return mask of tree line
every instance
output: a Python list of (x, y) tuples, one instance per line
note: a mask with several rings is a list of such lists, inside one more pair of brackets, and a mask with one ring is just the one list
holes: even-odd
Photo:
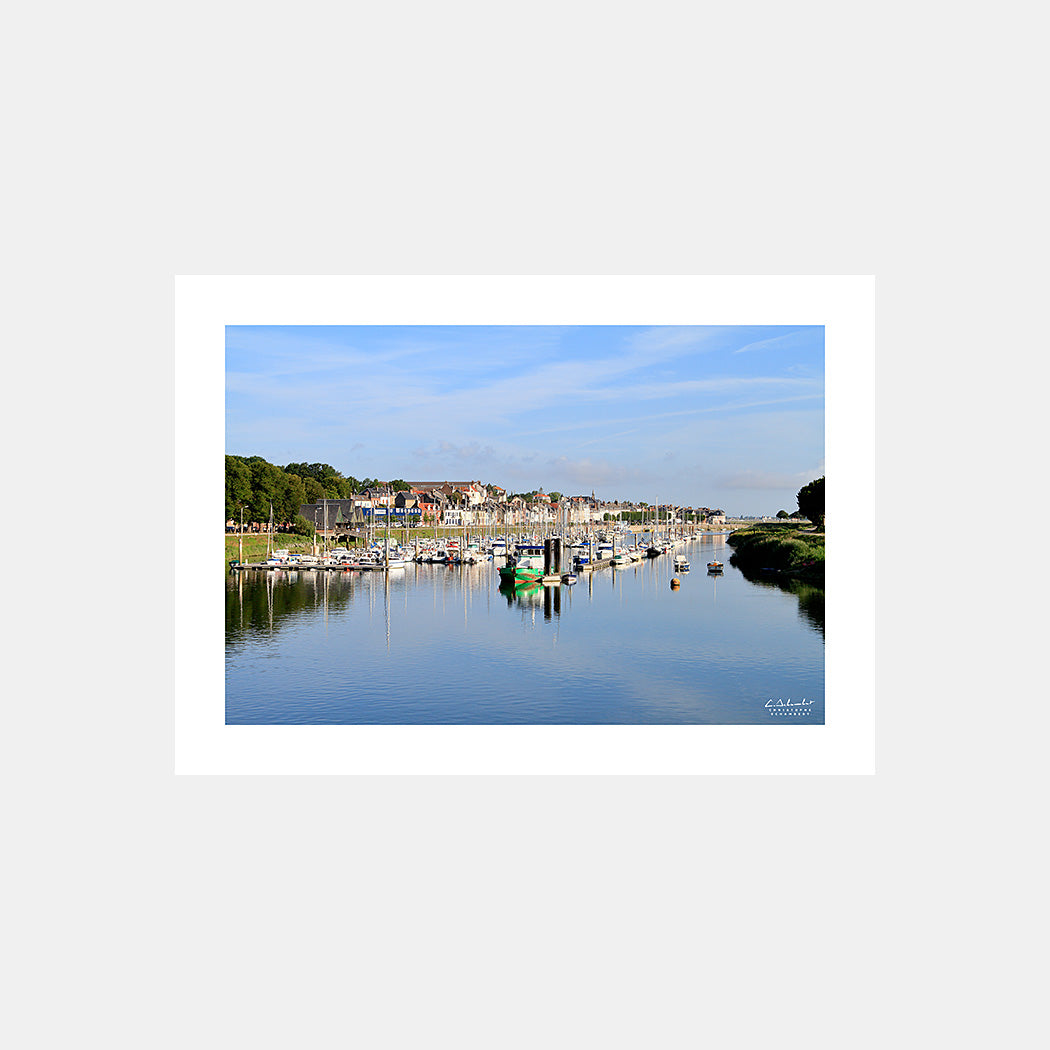
[[(227, 520), (240, 521), (242, 508), (245, 522), (269, 522), (271, 505), (275, 524), (294, 524), (302, 506), (325, 499), (347, 499), (364, 489), (388, 486), (395, 491), (410, 490), (410, 485), (401, 478), (385, 482), (375, 478), (360, 479), (344, 475), (329, 464), (317, 463), (291, 463), (281, 468), (258, 456), (245, 457), (226, 454), (225, 459), (225, 514)], [(822, 523), (824, 518), (824, 476), (801, 488), (797, 495), (799, 513), (814, 523)], [(647, 520), (644, 511), (624, 513), (622, 520), (637, 521)], [(776, 517), (794, 517), (781, 510)], [(552, 499), (560, 499), (561, 493), (550, 493)], [(539, 490), (522, 495), (530, 497)]]
[(329, 464), (317, 463), (290, 463), (283, 467), (275, 465), (258, 456), (245, 457), (226, 454), (225, 459), (225, 512), (227, 520), (240, 521), (242, 508), (245, 522), (268, 522), (272, 505), (274, 522), (278, 524), (293, 524), (302, 506), (325, 499), (347, 499), (363, 489), (388, 485), (397, 491), (410, 489), (409, 484), (400, 478), (386, 483), (372, 477), (360, 479), (344, 475)]

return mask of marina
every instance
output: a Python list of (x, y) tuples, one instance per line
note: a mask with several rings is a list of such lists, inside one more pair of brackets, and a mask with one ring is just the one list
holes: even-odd
[[(563, 543), (559, 564), (543, 564), (553, 536), (531, 542), (502, 537), (512, 555), (492, 554), (493, 542), (463, 541), (459, 560), (449, 560), (450, 541), (419, 547), (414, 557), (397, 558), (384, 547), (375, 561), (325, 561), (241, 566), (228, 574), (226, 586), (226, 722), (238, 724), (799, 724), (800, 719), (773, 719), (764, 704), (779, 697), (807, 697), (805, 722), (817, 724), (824, 719), (823, 590), (768, 578), (750, 579), (728, 564), (730, 549), (722, 532), (674, 537), (616, 532), (613, 555), (575, 564), (590, 553)], [(725, 562), (724, 574), (689, 573), (674, 564), (676, 555), (703, 565)], [(529, 560), (529, 579), (511, 571), (520, 548), (520, 558)], [(466, 556), (474, 542), (476, 558)], [(627, 551), (627, 563), (614, 564)]]
[[(292, 552), (288, 549), (268, 549), (265, 559), (258, 561), (231, 560), (228, 567), (234, 572), (251, 570), (384, 571), (403, 568), (410, 563), (475, 564), (487, 560), (499, 560), (504, 568), (518, 564), (522, 571), (531, 574), (537, 570), (544, 583), (561, 583), (563, 576), (616, 566), (623, 567), (647, 557), (656, 557), (663, 553), (672, 553), (698, 534), (695, 530), (681, 530), (678, 534), (637, 531), (610, 528), (587, 532), (549, 533), (543, 538), (533, 535), (471, 537), (468, 530), (459, 538), (430, 537), (409, 543), (406, 529), (401, 540), (388, 534), (380, 540), (367, 534), (361, 547), (344, 548), (313, 545), (314, 553)], [(535, 559), (535, 563), (525, 566), (523, 559)], [(686, 561), (683, 555), (678, 555), (675, 562)]]

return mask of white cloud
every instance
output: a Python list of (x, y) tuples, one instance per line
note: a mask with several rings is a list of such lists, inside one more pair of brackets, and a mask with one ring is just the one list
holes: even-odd
[(810, 471), (804, 471), (793, 473), (780, 473), (755, 470), (744, 470), (716, 478), (714, 484), (718, 487), (730, 489), (763, 490), (797, 490), (817, 476)]
[(766, 339), (753, 342), (736, 349), (733, 353), (741, 353), (765, 350), (778, 350), (794, 349), (812, 342), (813, 336), (811, 330), (801, 329)]

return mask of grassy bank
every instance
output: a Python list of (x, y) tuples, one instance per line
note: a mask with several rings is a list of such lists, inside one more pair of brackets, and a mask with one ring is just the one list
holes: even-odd
[(823, 586), (825, 559), (825, 537), (822, 531), (816, 531), (813, 525), (794, 523), (761, 523), (733, 532), (726, 541), (735, 549), (729, 562), (745, 571), (756, 572), (770, 569), (781, 575), (788, 575)]
[[(246, 535), (242, 538), (235, 535), (226, 535), (225, 540), (225, 553), (224, 568), (228, 569), (230, 561), (241, 559), (245, 563), (265, 560), (267, 550), (267, 535)], [(309, 552), (311, 547), (309, 538), (292, 534), (278, 533), (273, 538), (273, 546), (278, 549), (287, 549), (296, 553)], [(243, 542), (243, 555), (240, 553)]]

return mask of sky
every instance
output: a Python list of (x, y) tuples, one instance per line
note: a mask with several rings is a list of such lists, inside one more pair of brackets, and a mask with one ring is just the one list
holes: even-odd
[(796, 511), (798, 489), (824, 474), (824, 327), (427, 326), (227, 326), (226, 331), (226, 453), (260, 457), (281, 467), (293, 462), (328, 463), (348, 477), (416, 481), (476, 481), (500, 485), (510, 493), (538, 490), (572, 495), (593, 493), (602, 499), (720, 508), (731, 516), (774, 515), (779, 510)]

